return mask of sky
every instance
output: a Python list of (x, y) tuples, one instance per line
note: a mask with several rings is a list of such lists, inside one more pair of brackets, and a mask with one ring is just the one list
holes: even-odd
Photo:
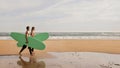
[(119, 32), (120, 30), (120, 0), (0, 0), (0, 32), (24, 32), (27, 25), (31, 26), (29, 27), (35, 26), (37, 32)]

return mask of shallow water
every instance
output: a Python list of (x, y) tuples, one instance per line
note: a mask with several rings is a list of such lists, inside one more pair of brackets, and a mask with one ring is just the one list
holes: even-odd
[(84, 52), (47, 52), (53, 56), (53, 57), (49, 58), (43, 57), (44, 58), (37, 57), (37, 58), (34, 56), (30, 57), (20, 56), (22, 57), (16, 56), (0, 56), (0, 68), (120, 68), (120, 55), (118, 54), (112, 54), (100, 53)]
[[(48, 32), (50, 36), (49, 39), (102, 39), (115, 40), (120, 40), (120, 32)], [(10, 37), (10, 33), (8, 32), (0, 32), (0, 40), (14, 40)], [(24, 33), (24, 32), (23, 31), (23, 33)], [(37, 33), (36, 32), (36, 34), (37, 34)]]

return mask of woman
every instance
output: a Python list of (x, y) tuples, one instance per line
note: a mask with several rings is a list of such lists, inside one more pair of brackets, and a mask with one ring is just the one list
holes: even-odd
[[(36, 35), (34, 33), (35, 27), (32, 27), (30, 35), (32, 36), (30, 37), (34, 37)], [(31, 48), (31, 50), (34, 54), (34, 48)]]

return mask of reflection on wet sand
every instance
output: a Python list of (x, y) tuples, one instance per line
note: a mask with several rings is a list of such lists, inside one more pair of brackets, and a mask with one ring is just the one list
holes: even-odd
[[(15, 56), (0, 56), (0, 68), (120, 68), (120, 54), (110, 54), (102, 53), (86, 52), (49, 52), (43, 57), (42, 55), (42, 58), (37, 56), (41, 54), (37, 54), (34, 56), (30, 56), (32, 57), (22, 55), (22, 57), (17, 56), (13, 55)], [(48, 57), (48, 56), (52, 56), (53, 57)]]
[(19, 58), (20, 60), (17, 61), (17, 64), (21, 66), (23, 67), (21, 68), (45, 68), (45, 62), (43, 61), (37, 62), (35, 57), (33, 56), (31, 56), (29, 57), (29, 61), (25, 61), (20, 55)]

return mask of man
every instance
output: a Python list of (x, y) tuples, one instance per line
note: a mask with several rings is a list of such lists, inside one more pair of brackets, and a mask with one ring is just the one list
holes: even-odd
[[(23, 45), (21, 51), (20, 49), (19, 55), (21, 55), (22, 51), (27, 47), (28, 41), (29, 31), (30, 27), (28, 25), (26, 28), (25, 36), (26, 42), (24, 43), (27, 43)], [(32, 54), (31, 47), (28, 47), (30, 54), (31, 56)]]

